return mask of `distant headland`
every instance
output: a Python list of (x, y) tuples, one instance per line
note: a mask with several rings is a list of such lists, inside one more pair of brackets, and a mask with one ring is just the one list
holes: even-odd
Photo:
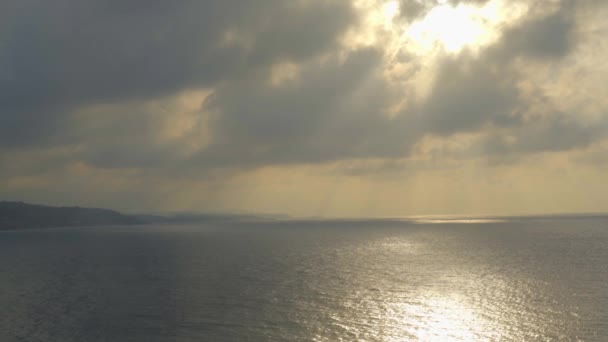
[(131, 225), (145, 223), (136, 217), (123, 214), (113, 210), (93, 208), (71, 207), (56, 207), (31, 204), (20, 202), (0, 201), (0, 230), (10, 230), (59, 227), (80, 226), (123, 225)]
[(0, 230), (14, 230), (44, 228), (90, 226), (157, 224), (186, 224), (200, 222), (220, 221), (265, 220), (283, 218), (283, 216), (275, 215), (228, 214), (198, 213), (182, 213), (161, 215), (157, 214), (125, 214), (110, 209), (88, 208), (73, 206), (49, 206), (13, 201), (0, 201)]

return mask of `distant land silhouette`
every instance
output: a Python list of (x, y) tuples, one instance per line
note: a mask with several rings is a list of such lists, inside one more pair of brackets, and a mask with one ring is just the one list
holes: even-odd
[(57, 207), (29, 204), (21, 202), (0, 201), (0, 230), (6, 230), (59, 227), (74, 226), (124, 225), (131, 225), (144, 223), (143, 221), (133, 216), (125, 215), (115, 211), (106, 209), (73, 207)]
[(185, 224), (198, 222), (219, 221), (258, 220), (285, 218), (279, 215), (261, 215), (243, 214), (181, 213), (164, 215), (152, 214), (143, 214), (133, 215), (125, 214), (109, 209), (75, 207), (59, 207), (40, 205), (11, 201), (0, 201), (0, 230), (12, 230), (42, 228), (86, 226), (121, 225), (154, 224)]

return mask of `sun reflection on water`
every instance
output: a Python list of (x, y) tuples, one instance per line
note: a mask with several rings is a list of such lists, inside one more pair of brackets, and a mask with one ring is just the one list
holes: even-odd
[(411, 303), (405, 302), (392, 304), (388, 312), (390, 317), (386, 317), (387, 321), (391, 322), (391, 330), (385, 340), (390, 341), (403, 341), (405, 336), (410, 336), (413, 340), (424, 341), (472, 341), (481, 339), (476, 333), (482, 327), (491, 324), (464, 301), (454, 296), (447, 296), (434, 293), (421, 296), (419, 303)]
[(452, 218), (420, 218), (413, 221), (418, 224), (472, 224), (495, 223), (503, 223), (508, 221), (504, 219), (482, 218), (462, 218), (458, 219)]

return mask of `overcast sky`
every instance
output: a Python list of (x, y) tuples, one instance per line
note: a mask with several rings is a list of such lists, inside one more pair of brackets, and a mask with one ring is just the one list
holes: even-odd
[(181, 211), (259, 212), (322, 216), (399, 216), (423, 214), (513, 214), (608, 211), (608, 21), (608, 0), (400, 0), (335, 0), (201, 0), (3, 0), (0, 11), (0, 198), (49, 204), (107, 207), (130, 212)]

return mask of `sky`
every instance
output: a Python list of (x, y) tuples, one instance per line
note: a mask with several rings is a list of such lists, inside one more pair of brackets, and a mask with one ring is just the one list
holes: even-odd
[(608, 211), (608, 40), (608, 2), (601, 0), (293, 0), (174, 0), (3, 0), (0, 9), (0, 199), (48, 204), (105, 207), (128, 212), (190, 211), (209, 212), (279, 213), (297, 216), (357, 217), (362, 216), (387, 217), (440, 214), (495, 215)]

